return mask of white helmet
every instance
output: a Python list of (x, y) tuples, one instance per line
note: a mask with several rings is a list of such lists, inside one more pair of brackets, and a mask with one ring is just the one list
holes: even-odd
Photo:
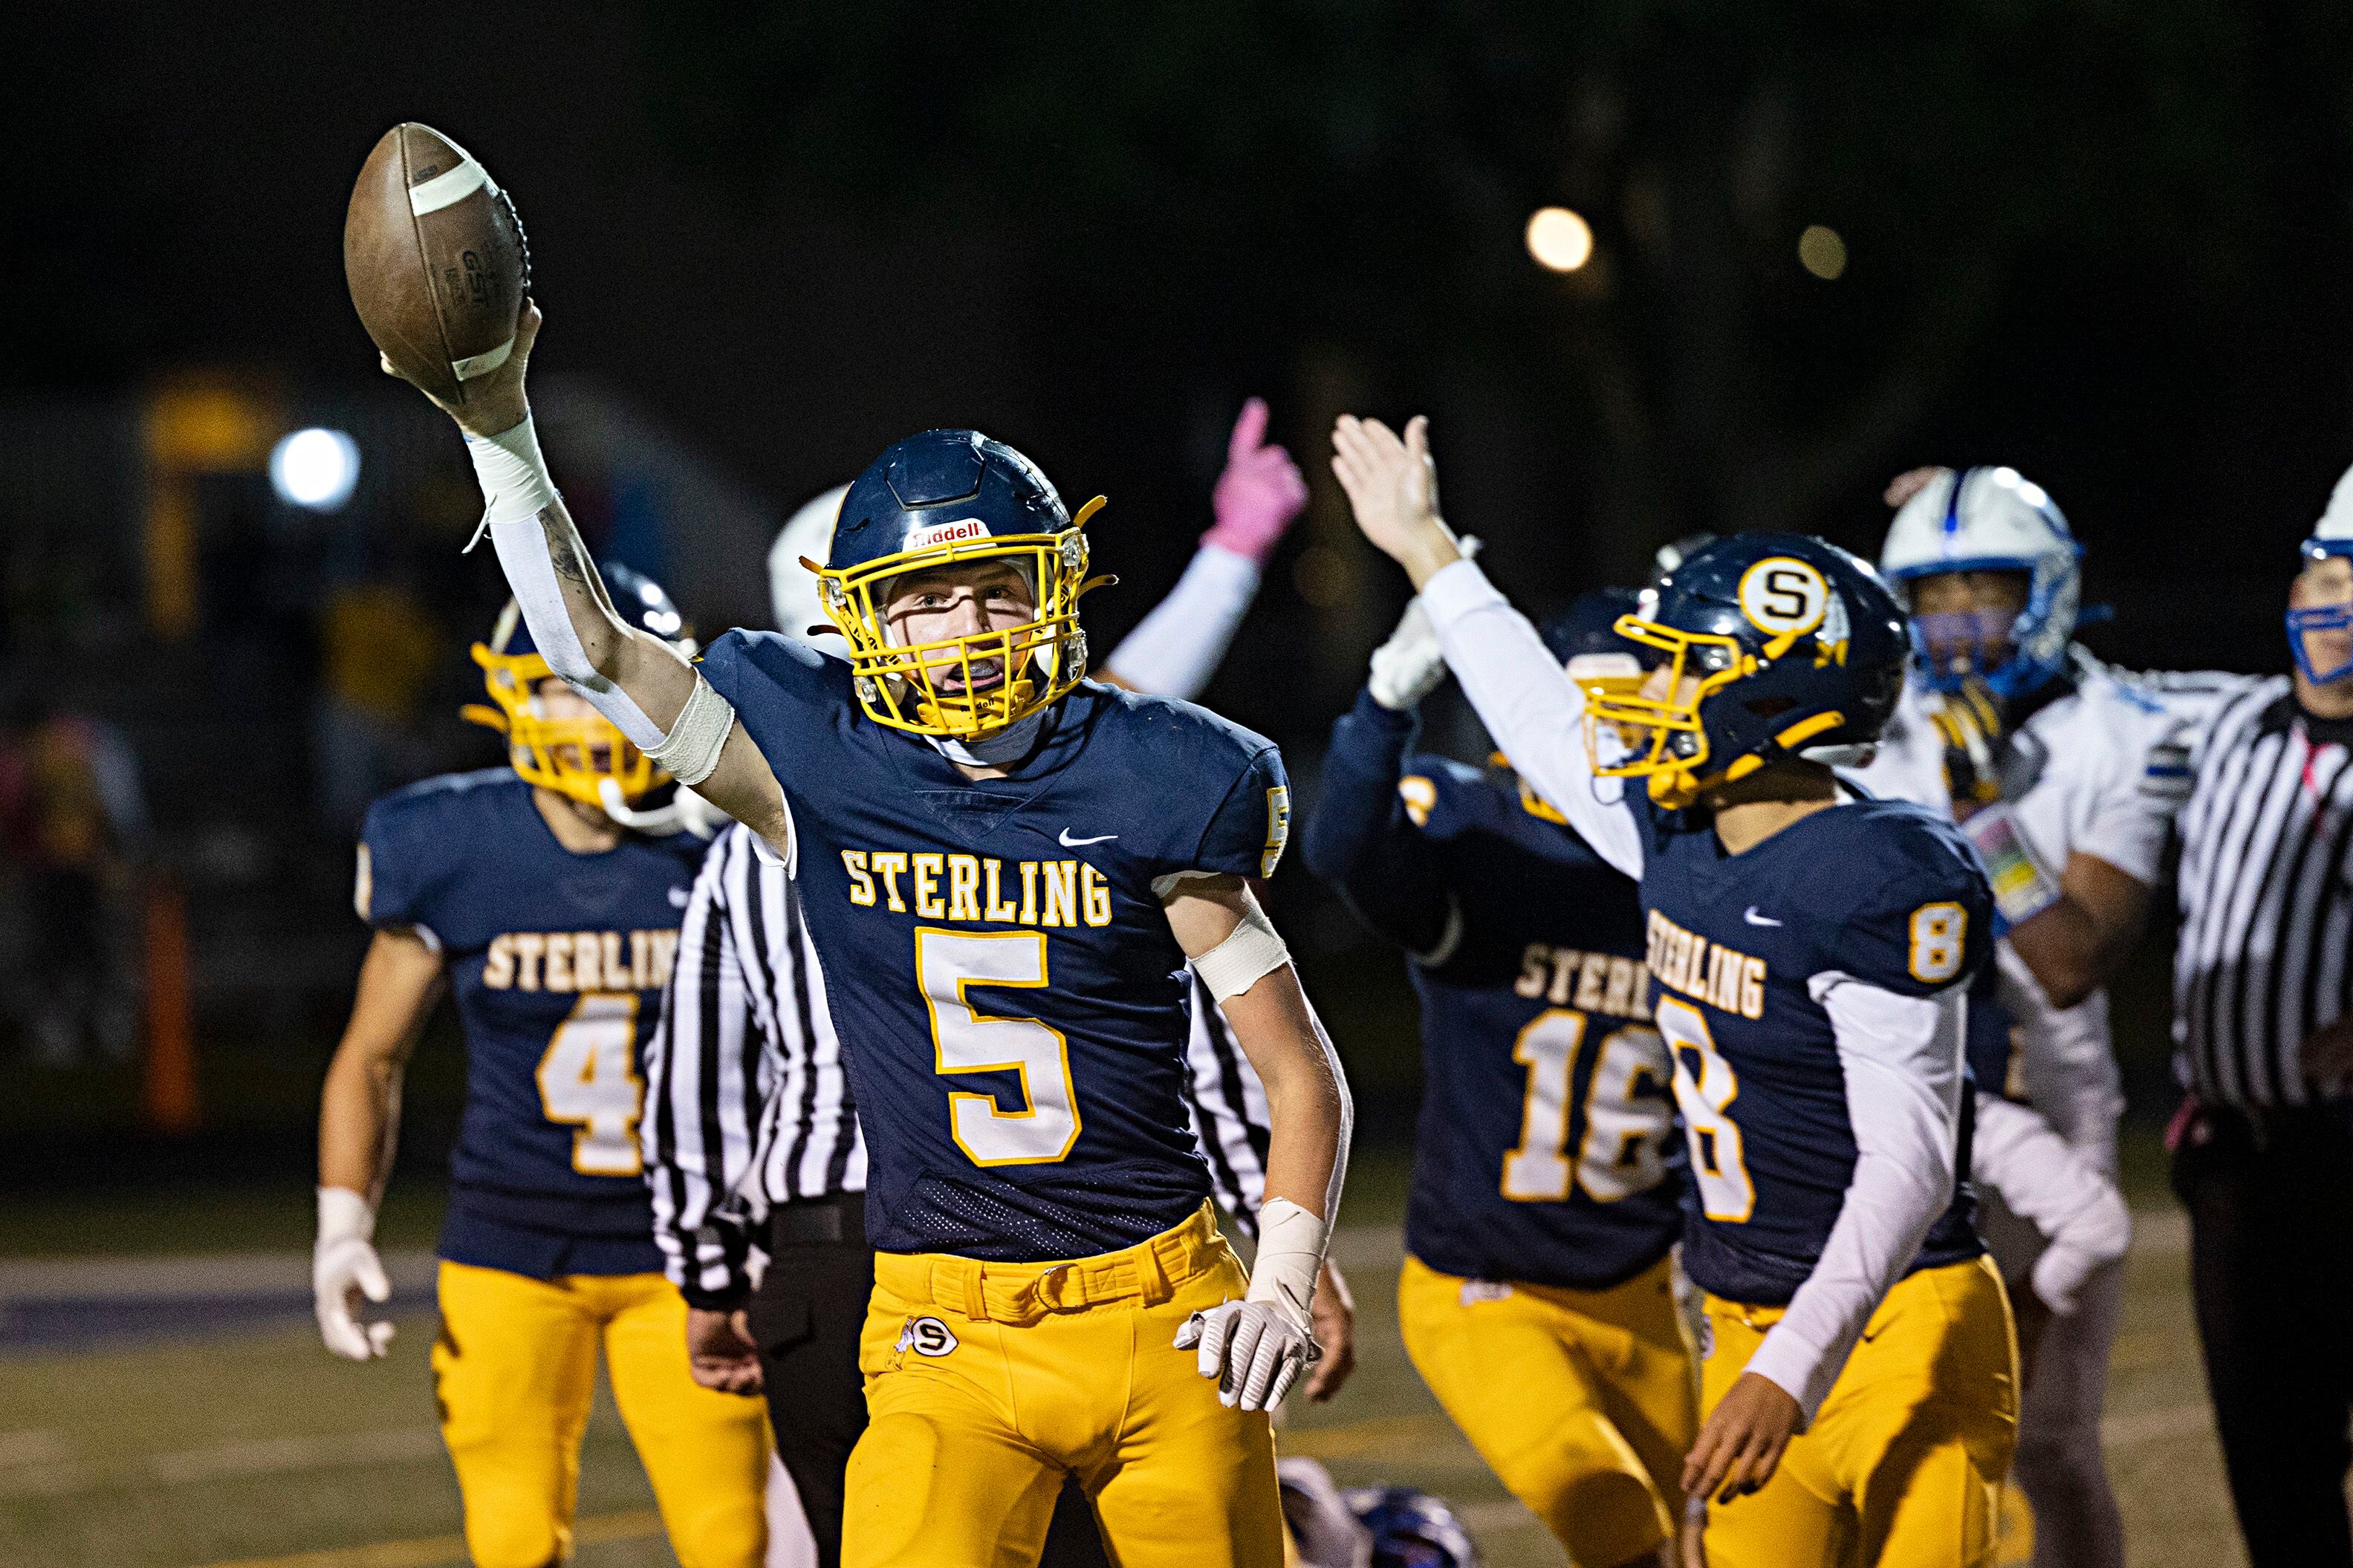
[[(2306, 679), (2316, 685), (2340, 680), (2353, 672), (2353, 662), (2327, 665), (2315, 664), (2306, 638), (2309, 633), (2353, 631), (2353, 606), (2339, 603), (2288, 609), (2284, 616), (2293, 657)], [(2322, 515), (2312, 532), (2300, 545), (2301, 559), (2307, 564), (2333, 555), (2353, 555), (2353, 469), (2349, 469), (2337, 480)]]
[(810, 627), (828, 627), (831, 624), (821, 604), (818, 577), (800, 563), (803, 557), (826, 564), (840, 508), (849, 487), (843, 484), (827, 491), (800, 507), (778, 532), (768, 557), (774, 621), (777, 630), (847, 658), (849, 645), (836, 631), (812, 632)]
[(2006, 625), (1991, 625), (1976, 614), (1911, 616), (1915, 671), (1933, 689), (1951, 689), (1973, 674), (1999, 695), (2010, 698), (2032, 690), (2066, 668), (2079, 609), (2081, 551), (2059, 509), (2042, 488), (2006, 467), (1939, 471), (1896, 512), (1883, 549), (1880, 567), (1910, 610), (1910, 583), (1924, 577), (1963, 571), (2020, 572), (2030, 577), (2029, 603)]

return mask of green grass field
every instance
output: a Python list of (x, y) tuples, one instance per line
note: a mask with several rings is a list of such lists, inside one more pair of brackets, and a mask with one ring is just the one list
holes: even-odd
[[(427, 1313), (405, 1318), (390, 1361), (362, 1368), (332, 1360), (305, 1323), (77, 1353), (21, 1352), (0, 1358), (0, 1563), (29, 1568), (421, 1568), (460, 1563), (458, 1495), (434, 1428), (426, 1359), (433, 1324)], [(1356, 1287), (1361, 1368), (1335, 1405), (1296, 1408), (1283, 1447), (1325, 1459), (1344, 1484), (1409, 1482), (1446, 1495), (1465, 1511), (1495, 1568), (1563, 1562), (1556, 1546), (1494, 1483), (1423, 1390), (1404, 1359), (1392, 1310), (1400, 1173), (1395, 1163), (1368, 1162), (1353, 1189), (1339, 1254)], [(2143, 1213), (2107, 1419), (2111, 1460), (2131, 1531), (2133, 1563), (2153, 1568), (2214, 1568), (2241, 1562), (2203, 1397), (2179, 1216), (2156, 1208)], [(138, 1231), (70, 1224), (32, 1204), (0, 1223), (0, 1247), (16, 1256), (72, 1249), (75, 1238), (137, 1234), (168, 1253), (174, 1236), (202, 1235), (215, 1246), (297, 1251), (305, 1239), (306, 1205), (215, 1193), (142, 1210)], [(609, 1400), (602, 1401), (588, 1432), (581, 1487), (582, 1568), (628, 1568), (673, 1563), (650, 1515), (651, 1499)], [(406, 1200), (386, 1226), (394, 1246), (430, 1237), (430, 1202)]]

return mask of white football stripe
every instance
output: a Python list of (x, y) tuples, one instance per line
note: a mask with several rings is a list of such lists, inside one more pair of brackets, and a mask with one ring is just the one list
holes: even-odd
[(482, 354), (450, 362), (450, 368), (455, 378), (460, 382), (485, 374), (497, 369), (508, 360), (514, 347), (514, 337), (511, 337), (496, 348)]
[(473, 194), (478, 189), (488, 188), (494, 196), (498, 191), (483, 168), (469, 156), (464, 156), (457, 166), (410, 188), (408, 193), (413, 215), (421, 216), (452, 205)]

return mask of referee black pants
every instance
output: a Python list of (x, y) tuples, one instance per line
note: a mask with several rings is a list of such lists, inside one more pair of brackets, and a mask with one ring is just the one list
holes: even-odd
[(2181, 1124), (2173, 1159), (2172, 1183), (2190, 1218), (2192, 1285), (2210, 1392), (2238, 1520), (2252, 1568), (2348, 1568), (2353, 1562), (2344, 1482), (2353, 1461), (2353, 1341), (2342, 1325), (2353, 1288), (2353, 1127), (2336, 1110), (2309, 1109), (2252, 1113), (2200, 1106)]
[[(862, 1194), (852, 1193), (777, 1205), (772, 1215), (769, 1267), (748, 1308), (749, 1321), (762, 1357), (767, 1407), (780, 1460), (793, 1479), (823, 1568), (839, 1568), (847, 1461), (868, 1420), (858, 1350), (874, 1280), (873, 1252), (865, 1242)], [(1097, 1528), (1082, 1491), (1072, 1481), (1061, 1492), (1040, 1560), (1041, 1568), (1110, 1568)]]

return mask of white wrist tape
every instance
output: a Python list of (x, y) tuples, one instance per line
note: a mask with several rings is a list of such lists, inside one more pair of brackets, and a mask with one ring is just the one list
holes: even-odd
[(1259, 1241), (1245, 1300), (1277, 1304), (1303, 1327), (1310, 1324), (1312, 1303), (1328, 1238), (1326, 1223), (1290, 1199), (1276, 1197), (1266, 1200), (1259, 1215)]
[(1193, 958), (1193, 967), (1219, 1003), (1250, 989), (1259, 979), (1291, 962), (1286, 945), (1252, 898), (1249, 902), (1241, 921), (1230, 934), (1209, 952)]
[(534, 422), (529, 415), (518, 425), (491, 437), (467, 436), (466, 444), (486, 501), (485, 522), (492, 525), (512, 520), (534, 518), (558, 494), (549, 476), (536, 438)]
[(649, 760), (670, 773), (682, 785), (691, 786), (702, 783), (715, 769), (736, 716), (731, 705), (697, 672), (692, 691), (668, 735), (655, 746), (644, 748)]
[(364, 1194), (351, 1189), (336, 1186), (317, 1187), (318, 1240), (322, 1245), (349, 1239), (372, 1240), (376, 1211)]

